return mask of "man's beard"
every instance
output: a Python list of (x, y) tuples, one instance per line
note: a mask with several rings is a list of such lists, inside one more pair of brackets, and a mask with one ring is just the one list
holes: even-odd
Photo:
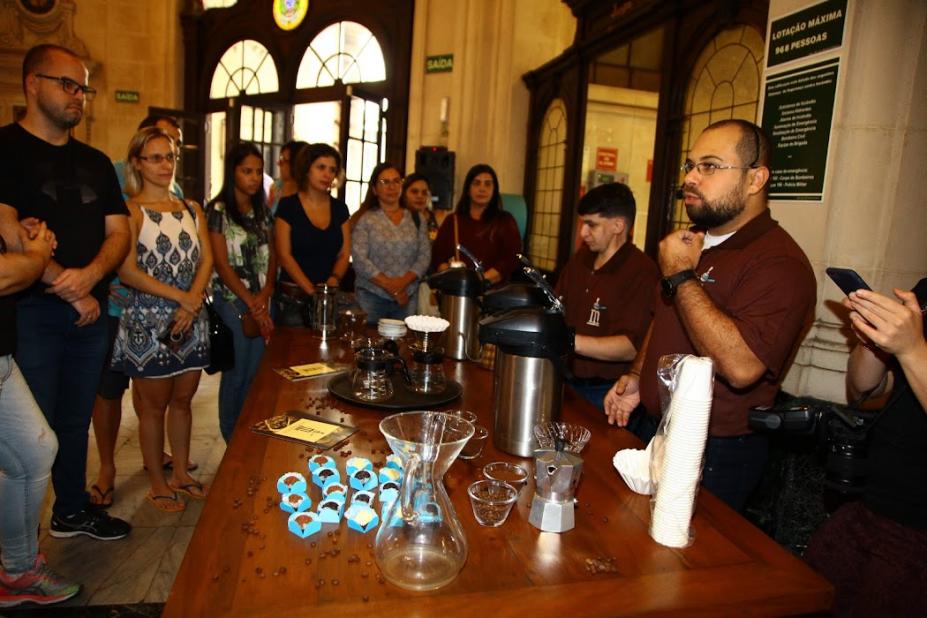
[(747, 201), (736, 195), (737, 187), (726, 195), (713, 201), (709, 201), (696, 189), (692, 187), (686, 187), (685, 192), (694, 194), (701, 200), (701, 204), (697, 205), (686, 204), (686, 211), (689, 218), (695, 225), (709, 229), (716, 228), (729, 222), (743, 212)]
[(58, 110), (47, 104), (40, 98), (38, 100), (38, 106), (45, 116), (49, 118), (56, 126), (63, 130), (69, 130), (80, 123), (83, 113), (82, 109), (76, 113), (68, 108)]

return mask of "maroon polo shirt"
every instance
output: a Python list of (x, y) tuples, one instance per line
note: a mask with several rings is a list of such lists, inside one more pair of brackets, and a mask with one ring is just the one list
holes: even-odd
[[(703, 252), (696, 270), (700, 277), (702, 286), (715, 305), (732, 319), (747, 345), (767, 369), (757, 383), (744, 389), (734, 389), (719, 377), (715, 378), (709, 435), (715, 437), (737, 436), (749, 433), (747, 415), (749, 407), (772, 404), (793, 354), (813, 319), (816, 299), (816, 281), (810, 264), (801, 247), (772, 219), (768, 208), (721, 244)], [(656, 373), (658, 360), (663, 355), (676, 353), (697, 354), (682, 325), (672, 301), (661, 296), (656, 305), (652, 333), (641, 374), (641, 398), (648, 412), (656, 415), (660, 411)]]
[[(651, 320), (660, 273), (654, 262), (630, 242), (626, 242), (598, 271), (594, 267), (595, 255), (585, 244), (571, 257), (558, 278), (556, 292), (564, 297), (567, 324), (575, 329), (577, 334), (598, 337), (618, 335), (626, 335), (639, 350)], [(592, 359), (576, 355), (572, 360), (573, 374), (579, 378), (594, 378), (615, 379), (627, 371), (632, 362), (611, 362)]]

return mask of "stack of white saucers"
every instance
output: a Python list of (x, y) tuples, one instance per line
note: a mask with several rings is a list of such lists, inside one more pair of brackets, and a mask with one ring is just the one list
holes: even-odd
[(407, 328), (405, 324), (402, 320), (383, 318), (378, 321), (378, 333), (383, 337), (394, 339), (403, 337), (407, 332)]
[(658, 464), (656, 495), (654, 500), (650, 531), (652, 538), (663, 545), (671, 547), (684, 547), (690, 543), (690, 525), (699, 483), (710, 417), (713, 385), (713, 364), (711, 359), (688, 356), (679, 365), (676, 386), (667, 413), (666, 433), (661, 449), (654, 447), (654, 457), (658, 457), (657, 449), (662, 451), (662, 464)]

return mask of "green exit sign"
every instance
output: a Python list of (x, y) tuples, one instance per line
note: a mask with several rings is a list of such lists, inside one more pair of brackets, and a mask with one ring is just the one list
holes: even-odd
[(453, 54), (443, 54), (445, 55), (428, 56), (426, 59), (426, 73), (451, 72), (453, 68)]
[(115, 90), (115, 99), (117, 102), (136, 103), (140, 102), (140, 94), (138, 91), (120, 90)]

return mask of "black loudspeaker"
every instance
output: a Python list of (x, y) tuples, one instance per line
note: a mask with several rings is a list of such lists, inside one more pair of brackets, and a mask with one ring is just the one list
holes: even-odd
[(453, 208), (453, 189), (455, 165), (455, 153), (447, 150), (444, 146), (423, 146), (416, 151), (415, 164), (415, 172), (422, 174), (427, 178), (433, 202), (435, 208), (449, 210)]

